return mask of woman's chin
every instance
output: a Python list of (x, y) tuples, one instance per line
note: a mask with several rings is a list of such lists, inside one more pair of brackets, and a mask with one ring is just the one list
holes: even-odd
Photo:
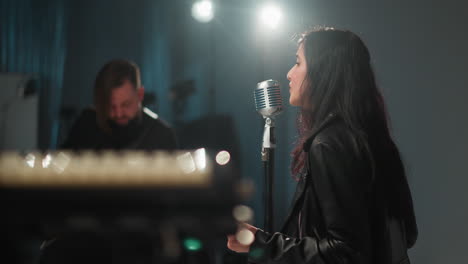
[(290, 98), (289, 100), (289, 104), (292, 106), (296, 106), (297, 107), (301, 105), (297, 102), (297, 101)]

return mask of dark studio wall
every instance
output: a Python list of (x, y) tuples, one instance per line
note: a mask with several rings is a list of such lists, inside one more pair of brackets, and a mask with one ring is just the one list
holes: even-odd
[[(24, 74), (30, 76), (30, 80), (34, 83), (33, 96), (37, 95), (40, 99), (38, 103), (37, 112), (32, 114), (28, 119), (38, 124), (38, 131), (26, 132), (26, 134), (36, 134), (37, 142), (26, 147), (31, 148), (54, 148), (57, 144), (57, 138), (59, 133), (60, 121), (58, 117), (60, 110), (63, 83), (64, 67), (67, 45), (66, 41), (68, 28), (67, 21), (67, 2), (58, 0), (46, 0), (42, 1), (20, 0), (16, 1), (0, 0), (0, 70), (2, 74), (13, 73)], [(13, 101), (26, 99), (17, 93), (15, 98), (9, 98), (7, 90), (14, 87), (5, 86), (3, 82), (1, 89), (5, 89), (2, 95), (1, 118), (3, 123), (5, 115), (11, 108), (9, 104)], [(3, 149), (4, 138), (2, 133), (1, 145)], [(21, 121), (15, 121), (15, 128)], [(22, 85), (16, 86), (17, 90)]]
[[(468, 105), (465, 101), (468, 97), (468, 35), (465, 27), (468, 23), (468, 3), (461, 1), (372, 1), (368, 0), (348, 1), (277, 1), (284, 9), (284, 26), (271, 35), (257, 27), (257, 7), (264, 1), (241, 1), (218, 0), (214, 21), (208, 24), (199, 24), (190, 15), (191, 1), (153, 1), (149, 0), (81, 1), (66, 1), (66, 47), (60, 105), (80, 109), (92, 104), (92, 88), (96, 73), (106, 61), (116, 57), (134, 60), (141, 67), (143, 84), (147, 91), (156, 93), (158, 99), (152, 107), (166, 120), (174, 125), (174, 115), (171, 107), (170, 88), (180, 81), (193, 80), (196, 92), (188, 98), (185, 111), (181, 118), (182, 122), (190, 122), (212, 114), (229, 115), (232, 119), (239, 144), (240, 177), (252, 179), (256, 186), (256, 192), (250, 204), (256, 213), (255, 224), (262, 226), (262, 169), (260, 159), (261, 135), (264, 121), (254, 110), (253, 89), (257, 82), (271, 78), (280, 81), (285, 105), (288, 101), (286, 73), (294, 62), (295, 46), (291, 36), (314, 25), (326, 25), (349, 29), (359, 34), (369, 47), (378, 83), (384, 94), (392, 123), (392, 132), (404, 159), (415, 206), (420, 235), (415, 248), (409, 251), (413, 263), (468, 263), (468, 254), (464, 248), (464, 242), (468, 236), (468, 209), (466, 205), (468, 194), (465, 189), (468, 184)], [(295, 122), (297, 109), (288, 106), (277, 119), (276, 181), (275, 194), (277, 227), (285, 216), (295, 183), (289, 174), (290, 153), (295, 140)], [(62, 137), (71, 120), (62, 122)], [(5, 46), (5, 36), (3, 35), (0, 48)]]

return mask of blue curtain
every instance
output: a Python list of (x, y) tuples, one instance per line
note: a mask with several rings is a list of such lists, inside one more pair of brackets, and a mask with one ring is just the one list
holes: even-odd
[(5, 72), (13, 72), (32, 73), (37, 79), (37, 86), (40, 100), (39, 107), (39, 113), (31, 113), (39, 115), (38, 148), (43, 149), (52, 149), (56, 147), (56, 142), (59, 125), (59, 110), (61, 102), (63, 77), (66, 49), (66, 25), (67, 1), (55, 0), (36, 1), (32, 0), (0, 0), (0, 47), (1, 51), (0, 56), (1, 70)]
[(142, 80), (146, 92), (150, 93), (154, 93), (157, 97), (154, 110), (164, 119), (168, 121), (172, 118), (171, 105), (169, 92), (171, 71), (171, 60), (169, 36), (168, 32), (170, 27), (169, 19), (171, 7), (169, 1), (145, 1), (145, 8), (142, 12), (143, 19), (142, 32), (140, 43), (141, 54), (140, 65)]

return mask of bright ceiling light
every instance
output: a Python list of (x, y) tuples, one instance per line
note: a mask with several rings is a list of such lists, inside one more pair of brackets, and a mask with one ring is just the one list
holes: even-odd
[(213, 6), (212, 2), (207, 0), (201, 0), (203, 1), (198, 1), (193, 4), (192, 9), (192, 16), (198, 21), (204, 23), (210, 22), (213, 18), (214, 17)]
[(260, 11), (260, 15), (259, 18), (262, 24), (263, 24), (269, 28), (274, 30), (278, 27), (281, 20), (282, 16), (280, 9), (276, 6), (272, 5), (267, 5)]

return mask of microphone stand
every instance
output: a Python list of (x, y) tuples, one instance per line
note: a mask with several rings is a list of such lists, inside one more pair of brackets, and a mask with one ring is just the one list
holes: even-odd
[(269, 232), (273, 232), (273, 197), (274, 175), (274, 150), (276, 146), (276, 142), (274, 130), (274, 119), (270, 117), (265, 117), (265, 122), (263, 138), (261, 156), (263, 164), (264, 172), (264, 205), (265, 203), (264, 212), (264, 227), (265, 231)]

